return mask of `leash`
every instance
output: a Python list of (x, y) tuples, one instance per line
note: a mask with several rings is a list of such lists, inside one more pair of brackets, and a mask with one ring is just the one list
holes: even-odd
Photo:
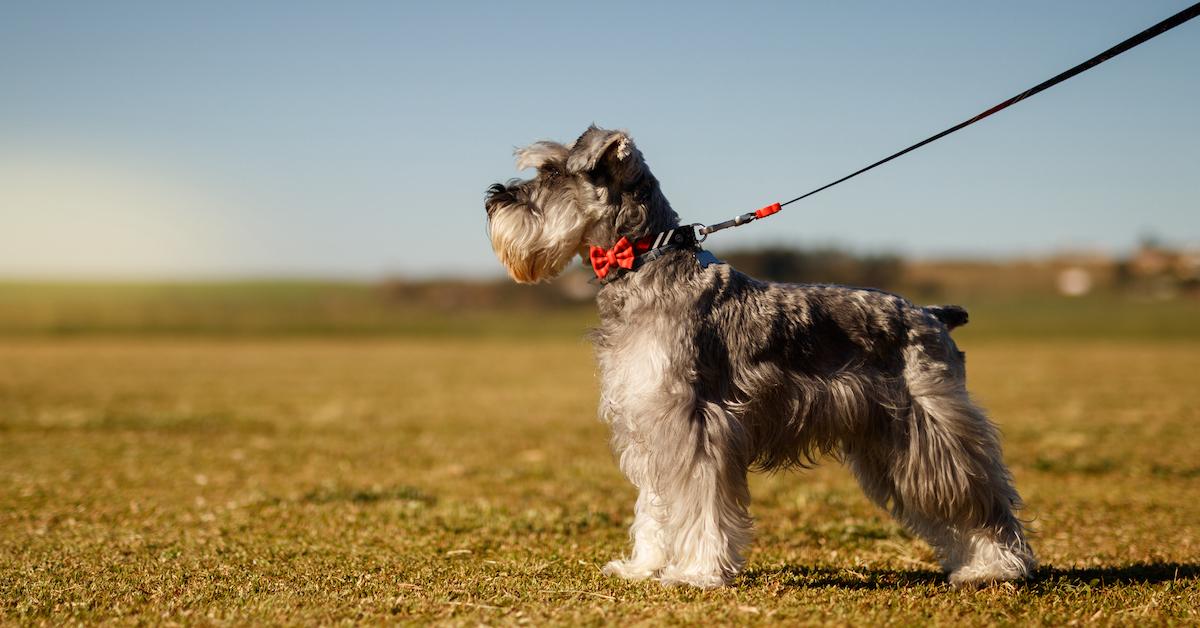
[(1085, 61), (958, 124), (841, 178), (785, 202), (772, 204), (755, 211), (740, 215), (732, 219), (706, 226), (700, 223), (693, 224), (698, 230), (697, 242), (703, 242), (709, 234), (725, 229), (743, 225), (779, 212), (782, 208), (855, 177), (964, 128), (1034, 95), (1069, 79), (1178, 26), (1200, 15), (1200, 3), (1197, 3)]

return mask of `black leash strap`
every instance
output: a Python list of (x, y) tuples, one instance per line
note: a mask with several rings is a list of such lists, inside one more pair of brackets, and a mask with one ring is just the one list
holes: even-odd
[(700, 228), (699, 233), (703, 236), (727, 228), (742, 225), (777, 212), (783, 207), (796, 202), (855, 177), (979, 121), (1034, 95), (1067, 80), (1143, 43), (1200, 15), (1200, 2), (1158, 23), (1093, 57), (1051, 78), (960, 123), (850, 174), (790, 200), (765, 207), (755, 212), (743, 214), (733, 219)]

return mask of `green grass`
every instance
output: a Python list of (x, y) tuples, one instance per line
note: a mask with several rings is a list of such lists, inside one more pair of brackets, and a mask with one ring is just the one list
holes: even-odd
[[(226, 282), (106, 283), (0, 282), (0, 337), (154, 336), (171, 337), (324, 337), (397, 336), (422, 337), (564, 337), (576, 333), (594, 317), (591, 305), (535, 311), (527, 307), (478, 307), (467, 304), (414, 302), (388, 285), (356, 282), (263, 280)], [(449, 284), (446, 291), (460, 299), (468, 298), (482, 288)]]
[(1073, 298), (1053, 296), (1028, 296), (1019, 298), (991, 299), (968, 298), (960, 302), (969, 309), (971, 323), (955, 333), (955, 337), (965, 341), (1022, 338), (1046, 340), (1062, 339), (1100, 341), (1113, 340), (1138, 341), (1170, 341), (1184, 339), (1200, 340), (1200, 299), (1148, 300), (1115, 295), (1095, 295), (1084, 298)]
[[(445, 283), (423, 293), (422, 301), (414, 302), (411, 294), (385, 285), (353, 282), (271, 281), (153, 283), (49, 283), (0, 281), (0, 337), (156, 336), (175, 337), (376, 337), (571, 338), (596, 320), (592, 303), (538, 310), (512, 303), (503, 308), (468, 305), (484, 293), (502, 301), (521, 294), (528, 287), (506, 286), (516, 291), (497, 290), (486, 286)], [(940, 302), (959, 302), (970, 309), (972, 323), (956, 334), (965, 340), (1026, 338), (1049, 339), (1200, 339), (1200, 300), (1150, 301), (1100, 294), (1080, 299), (1043, 295), (1018, 298), (939, 297)]]
[(752, 487), (759, 532), (745, 572), (730, 589), (708, 592), (619, 581), (599, 574), (601, 564), (623, 552), (634, 495), (608, 453), (606, 428), (595, 419), (594, 364), (580, 326), (570, 333), (522, 336), (349, 338), (10, 337), (0, 343), (0, 622), (235, 623), (446, 622), (460, 624), (795, 623), (874, 624), (1196, 624), (1200, 617), (1200, 464), (1195, 434), (1200, 418), (1200, 342), (1188, 335), (1152, 341), (1063, 338), (1053, 343), (984, 333), (962, 343), (969, 355), (972, 388), (1004, 429), (1006, 452), (1033, 521), (1035, 547), (1044, 565), (1032, 582), (973, 590), (950, 589), (933, 566), (931, 552), (864, 500), (849, 474), (832, 461), (810, 472), (755, 476)]

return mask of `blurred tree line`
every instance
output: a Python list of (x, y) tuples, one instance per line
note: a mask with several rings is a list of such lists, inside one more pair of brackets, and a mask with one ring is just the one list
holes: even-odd
[(860, 255), (832, 247), (805, 249), (778, 247), (769, 247), (760, 249), (733, 251), (723, 255), (723, 259), (739, 270), (751, 276), (766, 280), (794, 283), (830, 283), (871, 287), (892, 290), (900, 288), (904, 274), (904, 262), (900, 256), (889, 253)]
[[(791, 283), (837, 284), (876, 288), (896, 292), (918, 301), (977, 299), (1012, 299), (1028, 297), (1078, 297), (1094, 293), (1133, 298), (1162, 298), (1200, 297), (1200, 252), (1145, 244), (1123, 258), (1096, 252), (1062, 252), (1040, 257), (1001, 259), (910, 259), (891, 252), (859, 253), (831, 246), (811, 248), (776, 246), (715, 252), (716, 256), (745, 274), (764, 280)], [(398, 302), (442, 308), (561, 308), (590, 302), (598, 289), (589, 267), (575, 262), (565, 274), (551, 282), (528, 286), (501, 279), (490, 281), (392, 281), (383, 286), (387, 295)]]

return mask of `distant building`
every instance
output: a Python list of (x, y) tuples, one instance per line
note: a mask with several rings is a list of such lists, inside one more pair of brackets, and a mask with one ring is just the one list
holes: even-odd
[(1149, 239), (1126, 261), (1121, 265), (1119, 276), (1126, 288), (1155, 298), (1174, 298), (1180, 296), (1200, 296), (1200, 248), (1192, 247), (1173, 249)]

